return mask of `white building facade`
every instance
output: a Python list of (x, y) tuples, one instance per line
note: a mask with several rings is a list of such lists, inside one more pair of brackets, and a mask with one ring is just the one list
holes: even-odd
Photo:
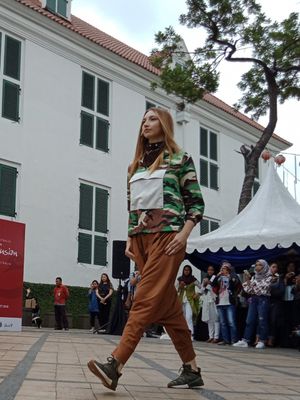
[[(1, 41), (0, 64), (0, 218), (26, 223), (25, 258), (25, 281), (52, 283), (56, 276), (62, 276), (65, 284), (86, 286), (103, 272), (111, 274), (112, 244), (114, 240), (127, 240), (126, 178), (128, 165), (133, 156), (140, 122), (147, 104), (155, 104), (170, 110), (176, 122), (176, 141), (193, 156), (201, 183), (206, 206), (202, 233), (216, 228), (236, 215), (244, 171), (243, 157), (235, 151), (243, 144), (252, 145), (261, 134), (261, 127), (240, 114), (229, 111), (230, 107), (212, 96), (190, 107), (187, 114), (176, 112), (176, 98), (150, 90), (150, 84), (157, 76), (145, 62), (146, 57), (90, 26), (70, 15), (71, 3), (64, 0), (39, 1), (35, 0), (0, 0), (0, 27)], [(286, 149), (291, 144), (275, 135), (268, 147), (274, 152)], [(93, 34), (105, 41), (110, 41), (108, 45), (101, 45), (92, 38)], [(260, 163), (258, 181), (264, 178), (264, 164)], [(200, 236), (200, 227), (196, 226), (192, 234)]]

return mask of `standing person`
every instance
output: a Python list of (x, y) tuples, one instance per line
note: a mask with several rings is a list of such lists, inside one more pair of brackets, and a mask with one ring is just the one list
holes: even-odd
[(237, 334), (236, 311), (237, 296), (241, 288), (241, 284), (239, 279), (236, 274), (231, 274), (231, 264), (228, 262), (223, 262), (221, 266), (220, 271), (214, 280), (211, 279), (211, 284), (217, 288), (217, 296), (216, 303), (219, 317), (222, 339), (218, 344), (223, 345), (234, 344), (238, 339)]
[(93, 280), (90, 286), (90, 288), (88, 292), (89, 303), (88, 307), (90, 315), (90, 331), (94, 333), (98, 332), (95, 328), (95, 322), (96, 318), (98, 319), (99, 327), (101, 326), (99, 314), (99, 299), (97, 295), (98, 288), (99, 284), (97, 280)]
[(100, 278), (100, 280), (97, 292), (97, 296), (99, 299), (99, 308), (100, 326), (98, 332), (99, 333), (105, 333), (107, 330), (109, 319), (111, 304), (111, 297), (113, 293), (113, 286), (107, 274), (103, 273)]
[(182, 312), (182, 308), (174, 285), (179, 267), (184, 258), (187, 239), (194, 226), (201, 220), (204, 209), (204, 205), (193, 162), (190, 156), (179, 148), (174, 139), (174, 130), (172, 117), (168, 111), (158, 108), (151, 108), (144, 114), (139, 133), (134, 160), (129, 169), (129, 223), (126, 253), (138, 266), (142, 277), (121, 339), (119, 344), (105, 364), (92, 360), (88, 363), (89, 369), (110, 389), (115, 390), (123, 367), (134, 351), (146, 327), (153, 321), (165, 326), (183, 362), (183, 369), (180, 376), (169, 383), (168, 387), (186, 384), (190, 387), (203, 385), (200, 370), (197, 366), (190, 333)]
[(215, 278), (215, 270), (213, 266), (208, 266), (207, 272), (207, 276), (203, 280), (200, 291), (202, 295), (202, 315), (201, 317), (203, 322), (207, 323), (208, 327), (209, 339), (206, 341), (209, 343), (218, 343), (219, 341), (220, 326), (217, 308), (216, 307), (216, 293), (215, 293), (211, 283)]
[(275, 344), (279, 344), (282, 340), (283, 324), (284, 319), (283, 298), (285, 290), (285, 287), (282, 276), (279, 275), (279, 268), (277, 263), (273, 262), (270, 266), (270, 271), (272, 275), (270, 290), (270, 298), (269, 327), (269, 336), (267, 344), (269, 347), (273, 347)]
[(292, 262), (288, 262), (286, 269), (286, 273), (284, 277), (285, 290), (283, 303), (284, 307), (284, 326), (283, 341), (282, 343), (283, 347), (288, 347), (292, 346), (292, 342), (291, 335), (293, 327), (293, 318), (294, 300), (294, 296), (293, 289), (295, 285), (295, 277), (296, 265)]
[(68, 288), (64, 285), (62, 283), (62, 278), (57, 276), (56, 281), (56, 285), (54, 289), (54, 306), (56, 326), (55, 327), (56, 330), (62, 330), (63, 327), (65, 330), (69, 330), (68, 322), (66, 314), (66, 301), (67, 301), (69, 297), (69, 293)]
[(255, 262), (255, 274), (251, 279), (250, 274), (245, 274), (245, 281), (243, 284), (243, 288), (245, 292), (251, 295), (248, 301), (249, 303), (248, 312), (246, 322), (246, 326), (242, 340), (240, 340), (233, 346), (240, 347), (247, 347), (256, 331), (258, 336), (258, 341), (255, 347), (261, 349), (265, 348), (265, 343), (268, 337), (269, 321), (270, 289), (271, 291), (272, 276), (267, 261), (260, 259)]
[(192, 337), (193, 339), (194, 331), (194, 323), (199, 313), (199, 296), (196, 292), (196, 287), (201, 288), (200, 282), (194, 277), (192, 273), (192, 269), (190, 265), (185, 265), (183, 268), (182, 274), (177, 280), (176, 286), (178, 293), (179, 299), (182, 304), (183, 312), (185, 318)]

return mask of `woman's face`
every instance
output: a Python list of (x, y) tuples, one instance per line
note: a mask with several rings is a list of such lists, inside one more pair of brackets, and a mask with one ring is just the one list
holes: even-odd
[(277, 272), (278, 274), (278, 265), (276, 263), (272, 263), (274, 264), (271, 264), (270, 269), (272, 274), (275, 275)]
[(149, 110), (144, 116), (142, 123), (142, 135), (151, 143), (159, 142), (164, 140), (164, 137), (160, 122), (158, 117), (153, 110)]
[(213, 275), (215, 271), (214, 272), (214, 267), (213, 266), (209, 266), (207, 270), (208, 275), (212, 276)]
[(107, 282), (107, 277), (104, 273), (101, 277), (101, 281), (105, 283)]
[(263, 264), (258, 261), (257, 261), (255, 265), (255, 271), (259, 273), (260, 272), (263, 270)]
[(183, 271), (184, 275), (186, 276), (190, 275), (191, 272), (190, 269), (185, 267)]
[(222, 275), (227, 275), (225, 276), (229, 275), (230, 272), (227, 266), (222, 266), (220, 270), (220, 271)]

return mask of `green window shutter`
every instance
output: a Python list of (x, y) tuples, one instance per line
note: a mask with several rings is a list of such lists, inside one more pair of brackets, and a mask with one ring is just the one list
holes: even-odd
[(56, 0), (58, 1), (57, 8), (57, 12), (61, 15), (65, 17), (67, 16), (67, 0)]
[(200, 159), (200, 185), (207, 187), (208, 187), (208, 162), (206, 160)]
[(146, 101), (146, 111), (151, 108), (154, 107), (155, 107), (157, 106), (153, 103), (149, 101)]
[(15, 217), (16, 213), (15, 211), (16, 195), (16, 186), (17, 170), (16, 168), (0, 164), (0, 214)]
[(7, 36), (5, 37), (4, 68), (4, 73), (7, 77), (8, 76), (17, 80), (20, 80), (20, 72), (21, 50), (21, 42), (11, 37)]
[(109, 126), (109, 122), (106, 120), (99, 118), (97, 118), (96, 135), (96, 148), (103, 151), (108, 152), (108, 138)]
[(210, 221), (210, 230), (211, 232), (219, 228), (219, 223), (215, 221)]
[(93, 147), (94, 117), (94, 116), (83, 111), (81, 113), (81, 118), (80, 139), (80, 144), (82, 144), (88, 146)]
[(209, 220), (203, 219), (202, 219), (200, 223), (200, 235), (204, 235), (208, 233), (209, 233)]
[(108, 191), (103, 189), (97, 188), (96, 189), (95, 210), (95, 231), (98, 232), (107, 233), (107, 228), (108, 208)]
[(91, 110), (94, 110), (95, 98), (95, 77), (85, 72), (83, 72), (82, 77), (82, 106), (87, 108)]
[(91, 264), (92, 244), (92, 236), (88, 234), (83, 233), (79, 233), (78, 240), (78, 262), (82, 263)]
[(2, 117), (15, 121), (19, 121), (19, 104), (20, 86), (11, 82), (4, 80), (3, 79), (3, 83), (2, 106)]
[(202, 128), (200, 128), (200, 154), (203, 156), (208, 157), (208, 132), (206, 129)]
[(108, 116), (109, 114), (109, 83), (104, 81), (98, 78), (97, 102), (97, 112), (104, 115)]
[(218, 190), (218, 166), (216, 164), (210, 163), (210, 188), (217, 190)]
[(95, 265), (99, 265), (106, 266), (107, 264), (107, 239), (104, 237), (99, 236), (95, 236), (94, 239), (94, 263)]
[(211, 132), (210, 133), (210, 159), (217, 161), (217, 135), (215, 133)]
[(54, 12), (56, 12), (56, 0), (47, 0), (46, 5), (48, 9)]
[(92, 230), (93, 205), (93, 188), (92, 186), (81, 183), (80, 186), (80, 195), (79, 216), (79, 228), (90, 230)]

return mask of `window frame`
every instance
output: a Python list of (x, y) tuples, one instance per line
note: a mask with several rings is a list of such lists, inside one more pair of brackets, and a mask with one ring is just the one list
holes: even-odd
[[(22, 39), (1, 29), (0, 32), (0, 90), (0, 118), (7, 121), (15, 123), (20, 123), (21, 121), (22, 91), (23, 83), (23, 65), (24, 49), (24, 45)], [(5, 74), (4, 71), (6, 63), (7, 55), (5, 51), (6, 49), (7, 37), (20, 43), (19, 52), (19, 62), (18, 71), (19, 79), (10, 76)], [(5, 104), (4, 99), (4, 88), (5, 82), (9, 85), (17, 87), (16, 110), (16, 117), (11, 117), (7, 115), (4, 115)]]
[[(200, 124), (199, 135), (199, 158), (200, 180), (200, 185), (209, 189), (218, 191), (220, 187), (219, 164), (219, 134), (214, 130), (201, 125)], [(216, 159), (212, 158), (212, 142), (214, 139), (215, 147)], [(206, 175), (202, 177), (201, 171), (202, 169), (201, 164), (206, 163)], [(214, 176), (213, 173), (215, 169), (216, 185), (212, 178)], [(206, 148), (204, 150), (202, 147), (205, 141), (206, 141)], [(204, 131), (206, 134), (206, 140), (203, 139)]]
[[(79, 199), (78, 228), (78, 232), (77, 239), (78, 243), (77, 250), (77, 263), (93, 267), (105, 267), (108, 265), (109, 237), (109, 228), (110, 220), (109, 222), (110, 208), (110, 188), (97, 184), (82, 180), (79, 180)], [(91, 216), (91, 228), (84, 228), (80, 227), (81, 217), (81, 185), (85, 185), (92, 189)], [(106, 210), (106, 219), (105, 223), (106, 231), (102, 231), (97, 228), (96, 222), (96, 203), (97, 189), (101, 191), (106, 192), (107, 197)], [(91, 261), (90, 263), (79, 260), (80, 254), (80, 237), (82, 234), (88, 240), (87, 236), (90, 236), (91, 246), (91, 250), (90, 257)], [(106, 240), (106, 244), (105, 255), (106, 260), (104, 264), (95, 264), (95, 256), (96, 252), (95, 247), (96, 238), (101, 238)]]
[[(110, 153), (110, 143), (111, 121), (111, 81), (88, 71), (82, 68), (81, 79), (81, 103), (80, 124), (79, 145), (86, 146), (104, 153)], [(84, 75), (87, 75), (93, 78), (93, 104), (91, 108), (83, 105), (84, 101)], [(92, 139), (90, 144), (84, 143), (82, 140), (82, 116), (85, 115), (93, 118), (93, 125), (91, 135)], [(107, 85), (107, 115), (101, 113), (97, 111), (99, 102), (99, 84), (104, 83)], [(105, 142), (105, 146), (101, 147), (98, 146), (98, 121), (102, 121), (106, 122), (107, 132), (106, 130), (105, 139), (101, 142)]]
[[(67, 19), (69, 18), (69, 4), (70, 0), (54, 0), (52, 1), (56, 4), (55, 5), (53, 9), (50, 5), (49, 7), (49, 0), (44, 0), (45, 4), (44, 8), (45, 7), (49, 12), (56, 14), (61, 17)], [(61, 13), (59, 9), (59, 6), (61, 2), (65, 2), (66, 10), (66, 14)]]
[[(204, 235), (212, 232), (220, 227), (221, 221), (215, 218), (204, 216), (200, 224), (199, 230), (200, 236), (202, 236)], [(204, 233), (201, 233), (202, 229), (201, 230), (202, 224), (201, 226), (202, 222), (207, 222), (208, 226), (208, 231)], [(218, 224), (218, 227), (214, 229), (212, 229), (212, 224)]]
[[(2, 213), (0, 208), (0, 218), (12, 218), (16, 219), (18, 215), (18, 181), (20, 170), (20, 166), (13, 163), (8, 162), (4, 160), (0, 159), (0, 167), (4, 166), (5, 167), (12, 168), (16, 170), (15, 182), (14, 193), (14, 215), (9, 214), (5, 213)], [(1, 173), (0, 175), (0, 190), (1, 188)]]

